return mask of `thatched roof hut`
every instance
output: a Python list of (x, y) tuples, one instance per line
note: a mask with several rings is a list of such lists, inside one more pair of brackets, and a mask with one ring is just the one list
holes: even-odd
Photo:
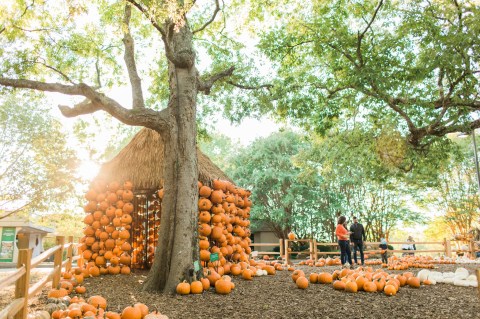
[[(130, 180), (137, 189), (157, 189), (163, 186), (163, 169), (164, 147), (161, 137), (157, 132), (143, 127), (132, 139), (128, 145), (124, 148), (111, 160), (103, 164), (97, 177), (109, 182), (114, 180), (121, 181)], [(208, 183), (215, 179), (219, 179), (231, 181), (229, 177), (204, 154), (197, 148), (198, 161), (199, 179), (203, 184)]]

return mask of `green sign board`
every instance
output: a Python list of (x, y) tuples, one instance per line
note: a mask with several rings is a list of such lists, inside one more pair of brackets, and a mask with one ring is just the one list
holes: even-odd
[(11, 262), (13, 261), (13, 257), (15, 244), (16, 232), (16, 228), (14, 227), (3, 227), (2, 229), (2, 233), (0, 245), (0, 262)]
[(212, 253), (210, 256), (210, 262), (218, 261), (219, 259), (219, 254), (217, 253)]
[(200, 270), (200, 265), (198, 260), (194, 262), (194, 271), (196, 272)]

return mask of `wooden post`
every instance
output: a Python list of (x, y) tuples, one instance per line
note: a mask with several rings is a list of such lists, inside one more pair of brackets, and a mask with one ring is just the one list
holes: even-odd
[(279, 250), (281, 259), (285, 254), (284, 243), (282, 239), (279, 239), (279, 245), (280, 249)]
[(308, 242), (308, 247), (309, 245), (308, 249), (310, 252), (310, 259), (313, 260), (315, 259), (315, 254), (313, 252), (313, 239), (310, 239)]
[(313, 240), (314, 254), (314, 258), (315, 264), (318, 260), (318, 258), (317, 243), (315, 239)]
[(291, 265), (290, 259), (289, 244), (289, 240), (287, 239), (284, 240), (285, 245), (284, 250), (285, 248), (285, 262), (287, 265)]
[(480, 298), (480, 268), (477, 268), (476, 271), (477, 283), (477, 287), (479, 295)]
[(449, 239), (448, 241), (445, 237), (444, 240), (445, 255), (448, 257), (451, 257), (452, 256), (451, 247), (451, 243)]
[(24, 265), (26, 271), (24, 275), (19, 278), (16, 282), (15, 291), (15, 299), (20, 298), (24, 298), (24, 303), (22, 309), (15, 315), (14, 319), (26, 319), (27, 315), (28, 305), (28, 294), (30, 279), (30, 273), (32, 254), (33, 249), (20, 249), (17, 264), (17, 269)]
[(61, 274), (62, 270), (62, 266), (61, 266), (63, 258), (63, 246), (65, 242), (65, 237), (63, 236), (57, 236), (56, 239), (56, 245), (60, 245), (60, 249), (57, 250), (54, 255), (54, 269), (58, 266), (54, 273), (52, 281), (52, 287), (53, 289), (57, 289), (60, 282)]
[(470, 259), (474, 260), (475, 259), (476, 259), (475, 245), (473, 240), (470, 240), (469, 245), (470, 245), (469, 249), (470, 247)]
[(68, 243), (70, 243), (70, 245), (67, 250), (67, 255), (66, 257), (68, 261), (65, 267), (65, 271), (68, 272), (70, 271), (72, 267), (73, 249), (73, 236), (68, 236)]

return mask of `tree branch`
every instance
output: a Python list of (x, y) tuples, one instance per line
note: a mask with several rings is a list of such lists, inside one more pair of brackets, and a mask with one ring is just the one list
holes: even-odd
[(273, 88), (273, 85), (270, 84), (266, 84), (254, 86), (244, 85), (232, 82), (233, 81), (225, 81), (229, 84), (236, 87), (247, 90), (255, 90), (263, 88), (267, 88), (268, 89)]
[(135, 6), (138, 10), (144, 14), (144, 16), (148, 18), (153, 26), (164, 36), (166, 35), (166, 31), (159, 25), (152, 15), (149, 14), (148, 10), (134, 0), (126, 0), (130, 3)]
[(132, 88), (132, 108), (135, 109), (145, 108), (144, 100), (143, 95), (141, 84), (141, 80), (138, 74), (136, 66), (134, 46), (134, 41), (131, 35), (129, 26), (131, 14), (131, 7), (130, 3), (125, 5), (124, 20), (124, 27), (123, 29), (124, 33), (123, 42), (125, 47), (124, 60), (126, 65)]
[(101, 93), (96, 91), (91, 87), (83, 83), (72, 85), (67, 85), (56, 83), (48, 83), (36, 81), (19, 79), (0, 78), (0, 85), (16, 88), (32, 89), (40, 91), (61, 93), (74, 96), (83, 96), (88, 99), (71, 108), (71, 107), (61, 105), (59, 108), (63, 115), (67, 117), (74, 117), (80, 115), (92, 113), (99, 110), (105, 111), (123, 123), (134, 126), (144, 126), (156, 130), (167, 130), (169, 126), (167, 115), (167, 109), (158, 112), (147, 108), (130, 110), (123, 107), (117, 102)]
[(42, 61), (35, 60), (34, 63), (37, 63), (42, 65), (49, 69), (50, 69), (59, 74), (67, 81), (72, 84), (75, 84), (68, 76), (59, 70), (51, 66), (46, 64), (45, 62), (40, 62)]
[(198, 29), (193, 31), (192, 33), (194, 34), (198, 32), (202, 31), (215, 20), (217, 14), (220, 10), (220, 5), (218, 0), (215, 0), (215, 9), (211, 17), (203, 26)]
[(364, 65), (363, 57), (361, 51), (361, 43), (366, 33), (371, 27), (380, 9), (383, 4), (383, 0), (380, 0), (373, 14), (371, 19), (368, 23), (366, 27), (363, 31), (362, 33), (358, 32), (356, 54), (359, 61), (359, 65), (362, 66)]
[(232, 75), (235, 68), (234, 66), (230, 67), (230, 68), (223, 71), (217, 73), (203, 80), (198, 77), (197, 78), (197, 87), (198, 91), (203, 91), (206, 95), (210, 94), (211, 87), (212, 87), (215, 82), (221, 79)]

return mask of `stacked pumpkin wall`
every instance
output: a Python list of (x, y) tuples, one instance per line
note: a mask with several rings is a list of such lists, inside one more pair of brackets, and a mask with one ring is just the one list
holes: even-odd
[(218, 253), (220, 263), (222, 266), (229, 261), (233, 262), (248, 261), (251, 252), (250, 243), (250, 211), (252, 203), (249, 198), (251, 192), (237, 187), (228, 181), (214, 180), (210, 186), (199, 184), (199, 199), (198, 203), (199, 213), (199, 221), (200, 259), (207, 267), (211, 253)]
[[(163, 197), (163, 189), (157, 192), (136, 190), (134, 195), (131, 182), (125, 182), (124, 187), (120, 188), (118, 183), (114, 182), (108, 185), (98, 181), (93, 183), (91, 188), (85, 196), (89, 202), (85, 207), (86, 215), (85, 219), (86, 227), (84, 231), (85, 236), (82, 240), (83, 255), (89, 266), (98, 268), (99, 273), (115, 273), (119, 271), (126, 273), (131, 272), (129, 267), (142, 269), (150, 268), (153, 262), (154, 252), (157, 245), (161, 214), (161, 201)], [(210, 185), (204, 185), (199, 182), (199, 198), (198, 202), (199, 220), (200, 258), (204, 266), (208, 266), (211, 253), (219, 253), (219, 261), (222, 266), (228, 262), (248, 261), (251, 252), (250, 243), (249, 215), (252, 203), (249, 198), (250, 192), (236, 186), (230, 182), (221, 180), (213, 180)], [(96, 268), (91, 270), (96, 273)]]
[(90, 275), (95, 276), (103, 274), (129, 274), (131, 261), (130, 252), (132, 248), (129, 242), (132, 219), (131, 213), (134, 209), (133, 203), (134, 195), (132, 191), (133, 187), (132, 183), (128, 181), (121, 185), (117, 182), (113, 182), (108, 185), (104, 182), (98, 180), (93, 182), (90, 189), (84, 197), (89, 201), (84, 207), (85, 215), (84, 222), (86, 226), (84, 229), (84, 236), (80, 241), (81, 244), (80, 249)]

